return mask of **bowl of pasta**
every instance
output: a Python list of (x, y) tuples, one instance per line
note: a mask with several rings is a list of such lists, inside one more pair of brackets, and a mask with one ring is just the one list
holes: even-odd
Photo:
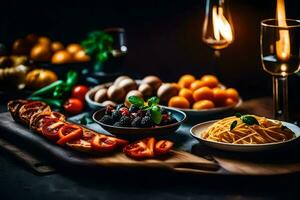
[(227, 117), (223, 119), (210, 121), (198, 124), (192, 127), (190, 131), (191, 135), (205, 145), (221, 150), (241, 152), (251, 152), (276, 149), (288, 145), (300, 138), (300, 128), (293, 124), (254, 115), (242, 115), (238, 114), (235, 116)]

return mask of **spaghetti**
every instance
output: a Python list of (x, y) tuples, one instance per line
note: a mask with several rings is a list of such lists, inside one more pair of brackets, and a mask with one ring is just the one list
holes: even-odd
[(286, 141), (291, 139), (295, 137), (295, 133), (286, 127), (279, 121), (272, 120), (262, 117), (251, 115), (247, 115), (248, 118), (250, 116), (257, 123), (247, 123), (242, 117), (238, 117), (234, 116), (225, 118), (216, 122), (209, 127), (206, 131), (202, 133), (202, 138), (208, 140), (226, 143), (237, 144), (257, 144), (276, 143)]

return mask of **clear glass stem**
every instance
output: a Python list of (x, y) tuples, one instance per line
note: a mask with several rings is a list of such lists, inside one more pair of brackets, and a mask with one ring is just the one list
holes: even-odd
[(273, 114), (275, 119), (284, 121), (288, 121), (288, 77), (286, 76), (282, 77), (278, 76), (273, 76), (273, 109), (274, 107)]

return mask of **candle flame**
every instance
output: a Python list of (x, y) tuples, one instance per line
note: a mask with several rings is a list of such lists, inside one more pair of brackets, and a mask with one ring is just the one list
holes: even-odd
[[(279, 30), (279, 39), (280, 40), (276, 41), (276, 54), (278, 59), (282, 61), (288, 61), (290, 57), (290, 42), (289, 31), (287, 30)], [(277, 5), (276, 18), (278, 21), (278, 25), (281, 27), (287, 27), (286, 18), (285, 7), (284, 0), (277, 0)]]
[(222, 38), (229, 42), (232, 42), (233, 40), (233, 35), (232, 30), (230, 24), (226, 18), (223, 13), (223, 7), (221, 7), (213, 6), (212, 11), (213, 24), (214, 36), (216, 40), (221, 40), (221, 35), (222, 37)]

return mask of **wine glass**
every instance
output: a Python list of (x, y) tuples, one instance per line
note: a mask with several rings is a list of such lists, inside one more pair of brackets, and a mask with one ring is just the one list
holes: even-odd
[(203, 42), (213, 49), (216, 56), (217, 57), (221, 56), (219, 50), (223, 49), (229, 46), (234, 40), (234, 32), (230, 13), (227, 2), (226, 4), (224, 0), (206, 0), (205, 17), (202, 31), (202, 38)]
[(272, 75), (273, 83), (273, 110), (274, 118), (279, 120), (288, 121), (288, 76), (292, 74), (297, 73), (300, 69), (300, 54), (299, 50), (300, 46), (300, 21), (293, 19), (280, 20), (274, 19), (266, 19), (261, 22), (260, 44), (261, 50), (261, 57), (263, 69), (268, 73)]

